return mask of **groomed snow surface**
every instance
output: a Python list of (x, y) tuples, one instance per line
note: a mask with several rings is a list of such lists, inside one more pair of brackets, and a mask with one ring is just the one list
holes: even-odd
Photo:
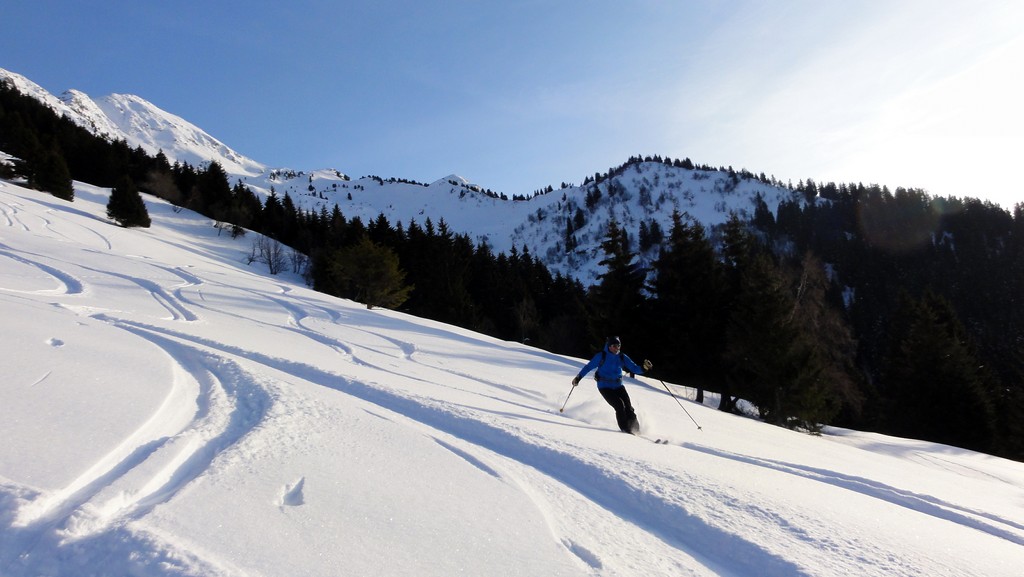
[[(656, 379), (627, 380), (647, 439), (617, 433), (612, 413), (588, 379), (561, 406), (583, 361), (315, 293), (293, 278), (275, 277), (245, 263), (253, 235), (233, 240), (200, 217), (148, 198), (152, 229), (121, 229), (104, 217), (109, 191), (77, 183), (74, 204), (0, 180), (0, 347), (4, 358), (0, 397), (0, 576), (455, 576), (885, 576), (1018, 577), (1024, 569), (1024, 464), (944, 446), (838, 429), (816, 438), (692, 403), (693, 390), (668, 385), (704, 430), (698, 429)], [(624, 344), (634, 360), (646, 356)]]

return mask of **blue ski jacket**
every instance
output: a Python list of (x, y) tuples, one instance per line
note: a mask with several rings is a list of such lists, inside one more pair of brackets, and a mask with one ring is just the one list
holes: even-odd
[(596, 368), (595, 378), (598, 388), (616, 388), (622, 386), (622, 380), (623, 370), (636, 374), (643, 374), (643, 369), (637, 365), (624, 353), (612, 353), (606, 345), (603, 350), (595, 355), (577, 374), (581, 380), (587, 373)]

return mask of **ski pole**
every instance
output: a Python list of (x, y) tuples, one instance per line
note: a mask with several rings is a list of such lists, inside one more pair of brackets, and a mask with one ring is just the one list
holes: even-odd
[(571, 396), (571, 394), (576, 387), (575, 383), (571, 388), (569, 393), (567, 396), (565, 401), (560, 409), (560, 413), (564, 412), (564, 409), (568, 401)]
[(685, 408), (676, 396), (672, 392), (667, 386), (663, 380), (658, 379), (666, 390), (683, 410), (691, 420), (697, 426), (698, 430), (702, 430), (702, 428), (695, 420)]

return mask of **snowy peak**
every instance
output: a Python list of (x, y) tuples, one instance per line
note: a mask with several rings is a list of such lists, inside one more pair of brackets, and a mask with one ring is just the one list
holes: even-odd
[(65, 91), (59, 99), (23, 76), (0, 68), (0, 80), (8, 80), (20, 93), (33, 97), (71, 121), (98, 136), (113, 140), (123, 139), (131, 148), (140, 147), (152, 155), (162, 151), (172, 161), (181, 161), (197, 166), (216, 161), (230, 174), (242, 176), (256, 176), (266, 171), (265, 166), (240, 154), (193, 124), (156, 106), (142, 98), (132, 95), (114, 94), (95, 99), (81, 91), (72, 89)]
[(24, 95), (29, 96), (41, 102), (59, 114), (66, 115), (69, 111), (64, 103), (37, 84), (22, 75), (0, 68), (0, 81), (6, 81), (19, 92)]
[(447, 176), (437, 180), (430, 185), (433, 186), (441, 186), (450, 184), (458, 186), (463, 186), (468, 187), (472, 184), (465, 178), (455, 174), (451, 174)]
[(70, 112), (64, 116), (74, 119), (76, 123), (94, 134), (111, 139), (117, 139), (124, 138), (117, 125), (112, 122), (89, 96), (78, 90), (71, 89), (66, 91), (61, 95), (60, 99)]
[(734, 214), (748, 220), (753, 214), (759, 196), (774, 213), (782, 202), (804, 202), (803, 197), (791, 190), (753, 177), (720, 170), (684, 168), (660, 161), (636, 161), (623, 166), (599, 182), (554, 191), (531, 199), (525, 203), (529, 210), (512, 232), (512, 243), (526, 249), (549, 268), (580, 280), (586, 285), (597, 283), (603, 255), (600, 245), (612, 220), (625, 230), (631, 241), (631, 250), (637, 253), (640, 266), (651, 266), (658, 253), (658, 243), (645, 247), (640, 244), (641, 228), (655, 228), (666, 233), (671, 230), (673, 211), (678, 212), (693, 221), (699, 222), (712, 233)]
[(171, 158), (198, 164), (215, 160), (220, 162), (227, 173), (255, 176), (264, 172), (265, 166), (243, 156), (186, 120), (163, 110), (136, 95), (112, 94), (99, 99), (96, 104), (104, 116), (114, 124), (130, 144), (140, 146), (152, 153), (162, 150)]

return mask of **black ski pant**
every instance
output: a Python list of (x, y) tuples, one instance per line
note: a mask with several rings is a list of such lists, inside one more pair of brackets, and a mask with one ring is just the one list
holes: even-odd
[(603, 397), (615, 410), (617, 423), (621, 431), (628, 433), (636, 434), (639, 430), (639, 427), (636, 415), (625, 387), (621, 386), (612, 388), (597, 388)]

